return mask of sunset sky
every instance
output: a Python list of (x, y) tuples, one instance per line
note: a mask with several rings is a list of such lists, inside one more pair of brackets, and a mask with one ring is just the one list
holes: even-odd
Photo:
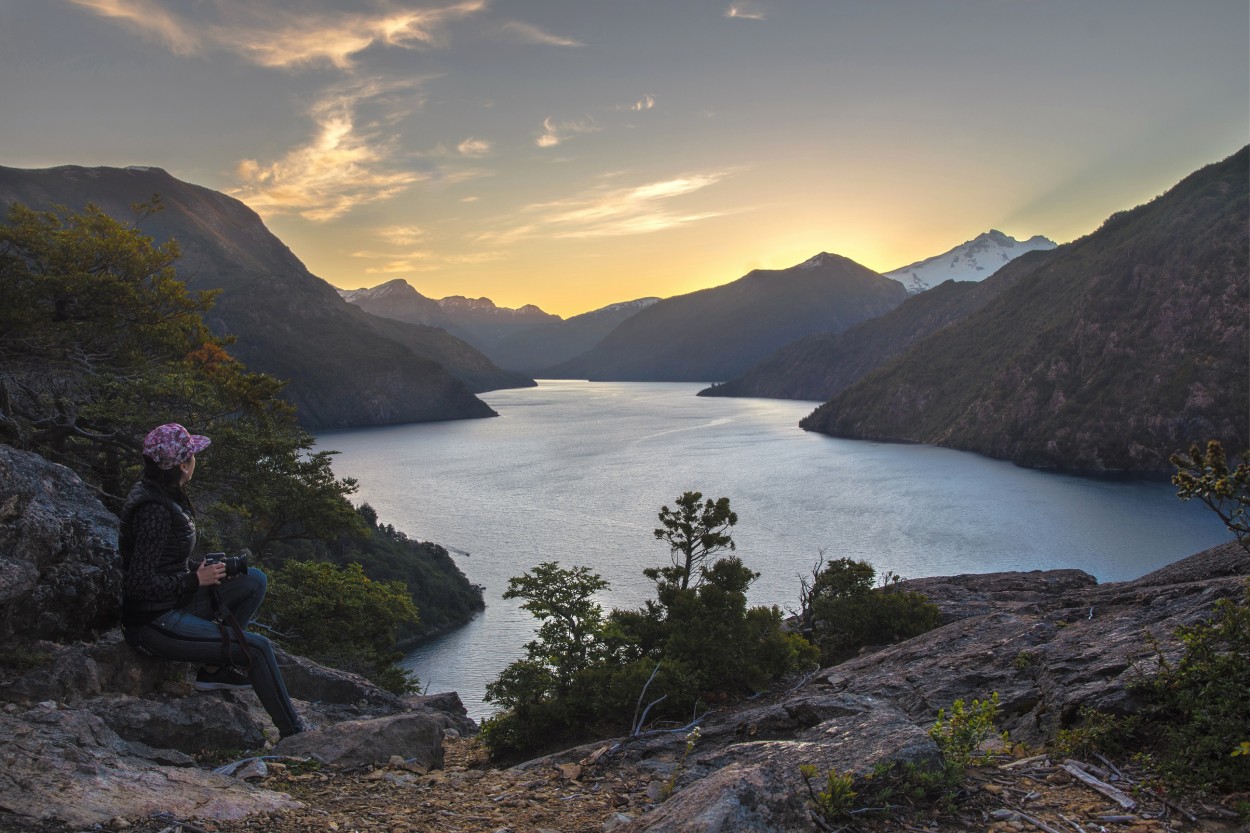
[(1241, 0), (450, 0), (443, 2), (288, 0), (0, 0), (0, 164), (15, 167), (150, 165), (241, 199), (320, 277), (349, 289), (405, 277), (424, 296), (486, 296), (507, 307), (531, 303), (564, 316), (647, 295), (670, 296), (733, 280), (755, 267), (788, 267), (824, 250), (841, 254), (882, 272), (934, 255), (994, 227), (1020, 238), (1040, 233), (1062, 243), (1094, 230), (1108, 214), (1146, 202), (1198, 167), (1225, 158), (1250, 140), (1250, 4)]

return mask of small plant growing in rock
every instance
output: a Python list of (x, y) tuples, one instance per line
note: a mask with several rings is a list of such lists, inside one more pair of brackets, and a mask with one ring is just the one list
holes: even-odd
[(813, 765), (800, 765), (800, 772), (805, 782), (809, 795), (815, 806), (815, 813), (828, 824), (849, 816), (856, 808), (855, 798), (859, 795), (854, 788), (854, 775), (850, 772), (840, 772), (831, 768), (825, 774), (825, 783), (822, 789), (817, 790), (813, 785), (813, 781), (819, 776), (819, 769)]
[(972, 764), (983, 763), (989, 759), (989, 755), (978, 751), (989, 738), (997, 736), (1005, 740), (1007, 734), (996, 731), (994, 723), (999, 711), (999, 695), (995, 692), (985, 700), (974, 700), (967, 706), (961, 698), (954, 701), (948, 714), (946, 709), (940, 710), (936, 722), (928, 733), (938, 746), (948, 766), (953, 766), (962, 771)]
[(666, 800), (671, 796), (688, 757), (695, 747), (701, 736), (701, 729), (696, 726), (687, 734), (683, 751), (673, 771), (663, 783), (661, 790), (661, 800)]
[(1012, 664), (1015, 669), (1023, 672), (1037, 664), (1038, 660), (1037, 653), (1026, 649), (1019, 651), (1013, 660)]

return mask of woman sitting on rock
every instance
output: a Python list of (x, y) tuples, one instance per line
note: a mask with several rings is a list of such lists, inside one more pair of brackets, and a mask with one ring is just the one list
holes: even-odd
[(196, 543), (195, 510), (184, 489), (196, 469), (196, 455), (210, 445), (208, 437), (193, 435), (182, 426), (173, 422), (153, 429), (145, 438), (143, 454), (144, 471), (141, 480), (134, 485), (122, 509), (119, 547), (124, 571), (122, 621), (125, 640), (141, 652), (164, 659), (202, 664), (193, 686), (200, 690), (253, 688), (283, 738), (306, 729), (292, 705), (268, 638), (244, 630), (264, 597), (268, 579), (260, 570), (244, 567), (228, 578), (226, 563), (190, 560)]

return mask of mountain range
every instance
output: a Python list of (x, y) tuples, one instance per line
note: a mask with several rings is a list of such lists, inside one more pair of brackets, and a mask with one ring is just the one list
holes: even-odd
[[(1112, 215), (1099, 229), (1076, 241), (1020, 259), (983, 284), (998, 293), (948, 326), (941, 327), (836, 395), (801, 422), (803, 428), (843, 437), (928, 443), (969, 450), (1031, 466), (1081, 470), (1168, 471), (1168, 454), (1213, 437), (1240, 453), (1250, 442), (1250, 323), (1250, 199), (1250, 149), (1245, 148), (1225, 160), (1201, 169), (1150, 203)], [(897, 311), (904, 318), (931, 294), (923, 292)]]
[(343, 301), (332, 286), (312, 274), (245, 204), (223, 194), (178, 180), (160, 168), (63, 167), (29, 170), (0, 167), (0, 206), (18, 201), (41, 211), (61, 207), (79, 211), (90, 202), (120, 221), (134, 220), (134, 205), (159, 196), (163, 210), (144, 218), (139, 228), (159, 243), (175, 238), (183, 254), (176, 266), (178, 276), (193, 290), (220, 289), (221, 293), (205, 320), (215, 333), (238, 337), (229, 350), (249, 367), (289, 381), (283, 395), (295, 405), (302, 425), (314, 429), (490, 416), (495, 413), (472, 392), (534, 384), (529, 378), (497, 368), (476, 350), (445, 332), (378, 318)]
[(627, 318), (591, 349), (571, 360), (542, 371), (539, 375), (555, 378), (579, 378), (608, 381), (717, 381), (732, 378), (789, 342), (813, 333), (841, 331), (863, 320), (887, 312), (908, 297), (904, 287), (844, 257), (823, 252), (799, 265), (782, 270), (755, 270), (730, 283), (658, 301)]
[(567, 319), (548, 313), (533, 305), (526, 305), (517, 309), (496, 306), (489, 298), (470, 299), (463, 296), (451, 296), (436, 300), (423, 295), (403, 279), (397, 279), (369, 288), (338, 291), (345, 300), (375, 315), (400, 321), (441, 328), (471, 344), (502, 368), (529, 374), (574, 357), (594, 346), (620, 322), (659, 299), (649, 298), (615, 304)]
[(1035, 251), (1018, 257), (982, 283), (948, 280), (931, 289), (910, 297), (902, 304), (881, 316), (867, 320), (841, 333), (810, 336), (787, 345), (734, 379), (700, 391), (699, 396), (758, 397), (824, 401), (835, 395), (890, 359), (907, 351), (930, 335), (964, 318), (993, 299), (1021, 275), (1030, 272), (1036, 262), (1046, 256), (1045, 251)]
[(982, 281), (1013, 260), (1030, 251), (1054, 249), (1057, 244), (1044, 236), (1036, 235), (1022, 242), (995, 229), (991, 230), (946, 252), (885, 273), (885, 276), (900, 281), (913, 294), (925, 291), (948, 280), (963, 281)]

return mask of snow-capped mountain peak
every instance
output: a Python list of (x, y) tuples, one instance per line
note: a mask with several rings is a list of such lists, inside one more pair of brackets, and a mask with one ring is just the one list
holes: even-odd
[(968, 281), (982, 281), (1008, 262), (1030, 251), (1054, 249), (1057, 244), (1042, 235), (1036, 235), (1024, 241), (1020, 241), (996, 229), (992, 229), (944, 253), (883, 274), (903, 283), (911, 294), (916, 294), (947, 280)]

